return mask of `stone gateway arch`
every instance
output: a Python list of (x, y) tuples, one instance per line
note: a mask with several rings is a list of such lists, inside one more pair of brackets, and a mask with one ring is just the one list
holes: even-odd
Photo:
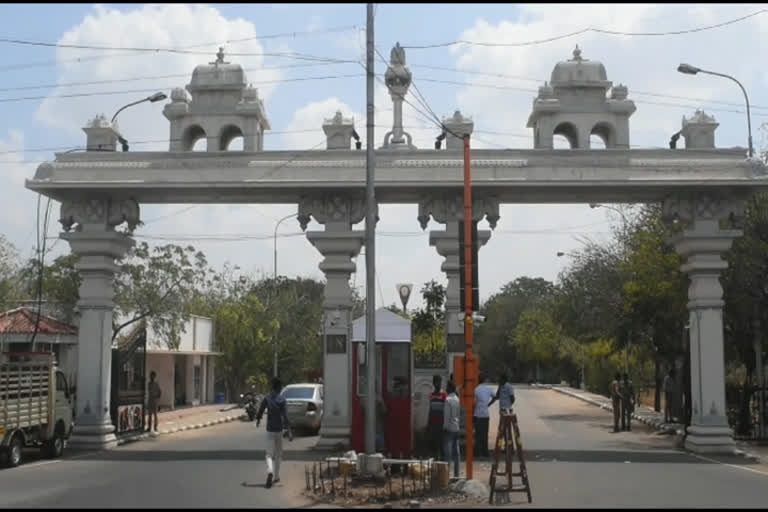
[[(163, 114), (170, 120), (170, 146), (168, 152), (116, 152), (117, 127), (98, 117), (86, 129), (89, 152), (58, 154), (53, 162), (41, 164), (25, 187), (61, 202), (62, 237), (80, 258), (77, 268), (81, 275), (77, 420), (72, 443), (100, 448), (117, 444), (109, 414), (110, 348), (116, 263), (134, 243), (132, 236), (141, 219), (141, 205), (183, 203), (297, 204), (302, 230), (314, 218), (324, 229), (306, 232), (308, 241), (324, 256), (319, 268), (325, 273), (325, 329), (334, 346), (323, 347), (326, 408), (318, 444), (324, 446), (349, 445), (351, 425), (351, 292), (349, 280), (364, 241), (364, 232), (352, 228), (365, 217), (365, 159), (351, 145), (356, 134), (352, 121), (332, 112), (322, 127), (328, 139), (327, 150), (265, 151), (262, 133), (271, 128), (257, 90), (248, 85), (242, 66), (225, 62), (221, 51), (215, 62), (197, 67), (187, 88), (174, 90)], [(715, 149), (714, 132), (717, 124), (701, 113), (684, 122), (685, 150), (629, 149), (629, 118), (636, 109), (625, 86), (611, 84), (601, 63), (584, 59), (577, 47), (572, 59), (556, 64), (550, 81), (539, 89), (528, 124), (534, 133), (534, 150), (473, 150), (473, 220), (487, 219), (493, 229), (498, 219), (501, 203), (662, 203), (665, 215), (683, 225), (673, 244), (685, 262), (680, 270), (690, 276), (689, 301), (693, 412), (686, 445), (696, 451), (731, 451), (734, 444), (726, 415), (722, 310), (724, 303), (719, 277), (728, 264), (721, 258), (736, 237), (746, 198), (768, 186), (763, 164), (746, 158), (744, 149)], [(430, 242), (445, 259), (442, 268), (448, 279), (447, 313), (448, 359), (463, 351), (463, 331), (456, 318), (459, 306), (458, 223), (462, 218), (463, 156), (460, 137), (473, 131), (473, 123), (458, 112), (443, 122), (450, 130), (444, 150), (415, 148), (402, 123), (402, 100), (412, 79), (403, 50), (398, 44), (392, 52), (392, 64), (386, 75), (394, 105), (393, 126), (376, 152), (376, 195), (378, 203), (418, 203), (418, 221), (424, 230), (431, 220), (442, 227), (430, 231)], [(560, 134), (570, 141), (572, 150), (553, 150), (553, 137)], [(602, 137), (606, 150), (591, 150), (588, 143), (592, 134)], [(244, 136), (244, 151), (226, 151), (235, 136)], [(206, 139), (207, 152), (191, 152), (196, 139)], [(479, 243), (488, 243), (491, 231), (480, 231)]]

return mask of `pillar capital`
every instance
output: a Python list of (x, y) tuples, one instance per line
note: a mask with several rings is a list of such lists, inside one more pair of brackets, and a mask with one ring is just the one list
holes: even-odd
[[(299, 203), (297, 220), (304, 231), (312, 218), (326, 226), (326, 231), (332, 231), (343, 232), (351, 230), (352, 226), (360, 222), (365, 218), (366, 210), (365, 197), (361, 194), (328, 193), (302, 197)], [(378, 206), (376, 220), (378, 221)]]
[(92, 231), (97, 232), (114, 230), (114, 228), (126, 223), (128, 232), (132, 233), (140, 223), (140, 208), (138, 202), (132, 199), (92, 198), (93, 199), (69, 200), (64, 200), (61, 205), (60, 212), (60, 222), (66, 232), (74, 230), (79, 232), (84, 231)]
[[(464, 208), (463, 195), (459, 193), (432, 194), (419, 200), (419, 210), (418, 219), (422, 229), (426, 229), (430, 218), (439, 223), (445, 224), (464, 220)], [(474, 221), (479, 221), (486, 217), (490, 225), (494, 230), (500, 217), (500, 203), (498, 198), (494, 196), (480, 196), (472, 200), (472, 216)]]

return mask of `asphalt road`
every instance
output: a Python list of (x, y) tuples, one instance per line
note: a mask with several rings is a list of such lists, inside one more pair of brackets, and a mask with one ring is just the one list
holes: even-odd
[(264, 453), (266, 437), (264, 424), (257, 430), (253, 422), (233, 422), (225, 424), (124, 445), (107, 452), (78, 454), (53, 461), (30, 462), (17, 468), (0, 470), (0, 508), (74, 507), (81, 508), (143, 507), (180, 508), (250, 507), (265, 508), (298, 506), (304, 503), (296, 497), (303, 483), (303, 465), (296, 460), (313, 456), (306, 451), (316, 443), (317, 437), (298, 437), (291, 443), (285, 440), (285, 461), (281, 468), (281, 482), (269, 490), (264, 488), (266, 476)]
[[(768, 467), (737, 458), (705, 459), (677, 450), (671, 437), (658, 435), (639, 423), (630, 432), (612, 433), (612, 415), (600, 409), (553, 391), (518, 386), (516, 404), (534, 500), (529, 506), (523, 493), (512, 495), (510, 506), (588, 508), (623, 507), (729, 507), (764, 508), (768, 502)], [(0, 470), (0, 508), (41, 507), (113, 508), (117, 507), (222, 508), (243, 507), (297, 507), (306, 504), (299, 496), (303, 483), (303, 462), (318, 457), (307, 450), (317, 441), (315, 437), (301, 437), (286, 446), (286, 460), (281, 471), (282, 484), (265, 490), (264, 428), (256, 429), (254, 423), (236, 422), (125, 445), (111, 451), (86, 454), (54, 461), (35, 461), (18, 468)], [(476, 462), (476, 478), (488, 478), (489, 460)], [(495, 421), (492, 417), (490, 440), (495, 440)], [(492, 407), (494, 418), (499, 409)]]
[[(533, 496), (533, 506), (578, 508), (595, 507), (655, 507), (659, 508), (692, 507), (765, 508), (768, 504), (768, 467), (736, 457), (701, 458), (677, 449), (673, 437), (658, 434), (642, 424), (634, 422), (631, 432), (612, 433), (613, 421), (612, 414), (593, 406), (550, 390), (517, 386), (515, 410), (518, 416)], [(511, 496), (512, 507), (528, 506), (524, 493)], [(489, 439), (494, 443), (496, 419), (492, 418)], [(492, 413), (499, 411), (494, 405)]]

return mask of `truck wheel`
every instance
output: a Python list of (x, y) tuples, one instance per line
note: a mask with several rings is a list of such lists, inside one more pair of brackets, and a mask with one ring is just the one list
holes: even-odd
[(16, 467), (20, 465), (23, 459), (23, 441), (20, 435), (14, 436), (9, 445), (8, 452), (8, 465), (11, 467)]
[(57, 429), (55, 433), (53, 438), (46, 443), (46, 449), (48, 457), (53, 458), (58, 458), (63, 455), (64, 447), (64, 436), (60, 429)]

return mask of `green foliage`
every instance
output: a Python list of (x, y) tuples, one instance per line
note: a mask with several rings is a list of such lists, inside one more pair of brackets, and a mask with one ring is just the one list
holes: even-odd
[(24, 282), (20, 273), (21, 267), (19, 253), (15, 247), (4, 235), (0, 234), (0, 303), (3, 310), (7, 310), (17, 306), (19, 301), (24, 299), (24, 297), (34, 297), (36, 293), (34, 294), (25, 293)]
[(476, 329), (476, 345), (482, 372), (492, 376), (497, 376), (503, 371), (511, 371), (513, 378), (519, 378), (528, 373), (529, 366), (517, 356), (517, 349), (512, 342), (521, 314), (549, 302), (555, 292), (554, 284), (541, 278), (520, 277), (502, 287), (499, 293), (492, 295), (481, 308), (481, 312), (487, 319)]
[(115, 301), (117, 315), (122, 321), (113, 325), (113, 340), (125, 328), (138, 321), (146, 318), (149, 325), (166, 343), (169, 348), (177, 348), (180, 341), (180, 333), (189, 317), (187, 303), (195, 297), (197, 289), (205, 283), (210, 273), (204, 253), (195, 250), (192, 246), (183, 247), (171, 244), (151, 248), (144, 242), (134, 246), (121, 263), (120, 270), (115, 280)]

